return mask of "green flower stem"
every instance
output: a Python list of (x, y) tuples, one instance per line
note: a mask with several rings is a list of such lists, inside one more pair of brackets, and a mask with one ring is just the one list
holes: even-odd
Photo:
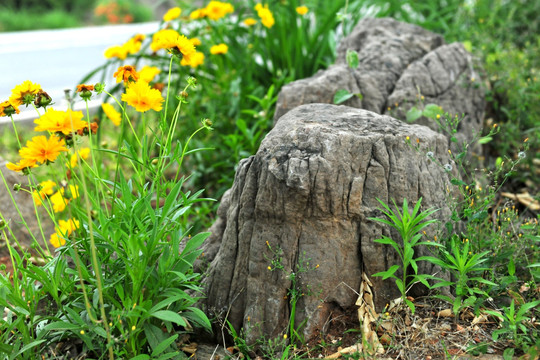
[[(109, 359), (113, 360), (114, 358), (111, 335), (105, 311), (102, 282), (102, 277), (100, 265), (97, 256), (93, 227), (93, 222), (91, 212), (91, 205), (88, 198), (88, 188), (82, 167), (79, 167), (83, 187), (83, 191), (88, 221), (88, 231), (90, 238), (90, 245), (92, 266), (93, 266), (96, 278), (96, 285), (98, 292), (99, 301), (102, 321), (107, 335), (107, 341), (109, 352)], [(90, 317), (90, 304), (87, 301), (86, 305)], [(80, 259), (76, 264), (80, 269)], [(79, 275), (81, 275), (81, 270), (79, 269)], [(94, 318), (94, 322), (97, 322)]]

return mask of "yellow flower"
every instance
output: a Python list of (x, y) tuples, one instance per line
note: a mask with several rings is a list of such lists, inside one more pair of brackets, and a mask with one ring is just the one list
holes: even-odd
[(146, 82), (140, 80), (127, 86), (126, 93), (122, 94), (121, 100), (127, 102), (131, 106), (135, 107), (136, 111), (143, 112), (151, 109), (159, 112), (162, 108), (162, 103), (164, 100), (160, 92), (160, 91), (151, 88)]
[(186, 61), (190, 61), (189, 57), (195, 53), (195, 47), (192, 41), (189, 40), (186, 36), (182, 35), (177, 32), (173, 30), (168, 29), (164, 29), (159, 31), (154, 35), (153, 40), (150, 46), (153, 51), (157, 51), (160, 49), (167, 49), (171, 53), (175, 55), (182, 55), (183, 58), (186, 58)]
[(262, 24), (267, 28), (271, 28), (275, 23), (275, 21), (272, 12), (268, 9), (268, 5), (266, 4), (263, 8), (262, 4), (258, 3), (255, 7), (256, 12), (257, 11), (258, 15), (261, 19)]
[(83, 115), (82, 111), (73, 111), (69, 109), (65, 111), (59, 111), (49, 108), (42, 116), (33, 122), (37, 125), (34, 131), (48, 131), (53, 133), (60, 132), (66, 135), (79, 131), (87, 126), (86, 122), (82, 121)]
[(206, 9), (204, 8), (200, 9), (197, 9), (191, 12), (190, 17), (190, 19), (195, 20), (200, 19), (206, 17)]
[(126, 65), (124, 66), (120, 66), (117, 70), (113, 75), (116, 79), (116, 83), (120, 83), (122, 81), (126, 84), (131, 81), (136, 81), (139, 79), (139, 75), (136, 70), (134, 66)]
[(176, 55), (182, 54), (182, 58), (186, 58), (186, 61), (191, 61), (190, 57), (196, 52), (194, 44), (185, 36), (183, 35), (179, 35), (176, 41), (176, 42), (175, 46), (170, 49), (171, 52)]
[(182, 58), (181, 63), (182, 66), (191, 66), (189, 67), (195, 68), (204, 63), (205, 56), (204, 53), (200, 52), (195, 52), (194, 54), (190, 56), (189, 61), (185, 58)]
[(249, 17), (251, 18), (247, 18), (242, 22), (247, 26), (252, 26), (256, 24), (257, 22), (257, 20), (253, 18)]
[(152, 42), (150, 45), (151, 50), (155, 52), (161, 49), (166, 49), (174, 46), (177, 38), (180, 34), (176, 31), (171, 29), (163, 29), (158, 31), (154, 34), (152, 38)]
[(71, 219), (67, 221), (59, 220), (57, 229), (56, 233), (52, 234), (49, 241), (56, 248), (62, 246), (66, 243), (66, 239), (72, 234), (72, 232), (79, 228), (80, 224), (78, 220)]
[(222, 43), (222, 44), (215, 45), (211, 47), (210, 52), (212, 54), (226, 54), (228, 51), (228, 47), (226, 44)]
[(296, 7), (296, 12), (300, 15), (302, 16), (306, 14), (309, 10), (307, 7), (308, 6), (298, 6), (300, 7)]
[(139, 72), (139, 79), (148, 83), (152, 81), (153, 81), (157, 74), (158, 74), (162, 71), (157, 68), (158, 67), (145, 65)]
[(78, 159), (81, 158), (87, 160), (90, 154), (90, 149), (88, 148), (82, 148), (76, 153), (71, 155), (70, 162), (71, 169), (72, 168), (76, 167), (78, 163)]
[(25, 172), (26, 169), (37, 167), (36, 161), (35, 160), (25, 159), (23, 158), (17, 163), (16, 164), (9, 162), (5, 166), (10, 170), (18, 172)]
[(194, 46), (198, 46), (201, 45), (201, 40), (198, 38), (192, 38), (190, 39), (189, 39)]
[(54, 192), (54, 188), (57, 184), (51, 180), (46, 180), (48, 181), (44, 181), (39, 184), (41, 188), (38, 190), (33, 191), (32, 195), (35, 201), (38, 206), (42, 205), (42, 200), (44, 200), (46, 196), (51, 196)]
[(20, 111), (17, 104), (13, 103), (9, 100), (8, 100), (1, 103), (0, 104), (0, 117), (9, 116), (10, 116), (15, 113), (19, 115)]
[(205, 11), (205, 15), (212, 20), (217, 20), (225, 16), (226, 14), (234, 12), (234, 7), (229, 3), (218, 1), (210, 1), (210, 3), (206, 6)]
[(67, 151), (64, 140), (53, 135), (48, 139), (44, 136), (37, 136), (32, 138), (32, 140), (28, 141), (25, 147), (19, 150), (19, 152), (22, 158), (42, 163), (54, 162), (61, 152)]
[(128, 53), (128, 49), (126, 46), (116, 45), (110, 47), (105, 50), (104, 54), (105, 58), (109, 59), (114, 57), (122, 60), (126, 59)]
[(22, 84), (18, 85), (12, 90), (12, 94), (8, 100), (13, 104), (19, 106), (23, 104), (27, 105), (33, 102), (35, 96), (41, 88), (40, 84), (35, 84), (28, 80), (25, 80)]
[(121, 122), (121, 114), (117, 111), (115, 110), (114, 106), (108, 103), (103, 103), (101, 106), (106, 116), (112, 121), (115, 126), (119, 126)]
[(65, 208), (69, 200), (67, 199), (63, 196), (64, 190), (62, 187), (60, 190), (55, 193), (49, 198), (53, 206), (53, 210), (55, 213), (62, 212)]
[(142, 46), (142, 42), (146, 36), (141, 34), (137, 34), (121, 46), (121, 49), (122, 53), (130, 54), (134, 54), (138, 52)]
[(170, 21), (175, 19), (179, 17), (181, 13), (181, 9), (179, 7), (175, 7), (170, 9), (164, 14), (163, 19), (163, 21)]
[[(50, 238), (49, 241), (53, 247), (57, 248), (61, 246), (65, 245), (66, 242), (64, 238), (59, 236), (58, 233), (53, 233)], [(84, 334), (83, 330), (82, 332), (81, 330), (81, 334)]]

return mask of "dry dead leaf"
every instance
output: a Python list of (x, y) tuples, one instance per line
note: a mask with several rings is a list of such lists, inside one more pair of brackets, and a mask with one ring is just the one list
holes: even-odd
[(437, 315), (439, 317), (454, 317), (454, 314), (452, 310), (450, 309), (444, 309), (440, 311), (439, 311)]
[(462, 326), (458, 324), (456, 324), (456, 328), (457, 332), (461, 332), (465, 330), (466, 329)]
[(377, 328), (371, 324), (376, 323), (379, 316), (375, 311), (375, 307), (373, 301), (372, 284), (366, 274), (367, 273), (362, 273), (362, 280), (359, 293), (359, 296), (355, 304), (359, 306), (358, 311), (358, 316), (359, 320), (362, 325), (362, 333), (363, 337), (370, 345), (370, 349), (374, 349), (373, 353), (381, 354), (384, 353), (384, 348), (380, 343), (376, 332), (372, 329)]
[(181, 350), (190, 354), (194, 354), (197, 350), (197, 343), (193, 343), (186, 345), (181, 348)]
[(480, 314), (479, 316), (475, 317), (474, 318), (471, 323), (473, 325), (475, 325), (479, 323), (484, 323), (488, 321), (488, 318), (486, 314)]
[(339, 358), (344, 354), (352, 354), (360, 352), (362, 352), (362, 348), (363, 349), (361, 344), (355, 344), (355, 345), (342, 349), (337, 352), (326, 357), (323, 359), (335, 359)]
[(528, 208), (536, 211), (540, 210), (540, 202), (536, 200), (527, 192), (518, 194), (514, 194), (506, 192), (502, 192), (501, 195), (508, 198), (515, 200), (516, 200), (527, 207)]
[(405, 320), (404, 320), (406, 325), (409, 326), (410, 326), (412, 322), (408, 314), (405, 316)]

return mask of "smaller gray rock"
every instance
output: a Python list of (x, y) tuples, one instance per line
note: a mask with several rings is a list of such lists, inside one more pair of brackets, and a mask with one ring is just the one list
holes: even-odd
[[(8, 224), (11, 231), (6, 231), (7, 239), (0, 233), (0, 257), (8, 256), (7, 241), (8, 239), (13, 247), (18, 241), (23, 249), (30, 249), (35, 240), (44, 246), (44, 236), (48, 239), (54, 230), (54, 226), (45, 210), (41, 207), (37, 208), (40, 215), (41, 228), (43, 229), (43, 236), (41, 232), (38, 220), (36, 216), (32, 195), (26, 191), (13, 191), (13, 186), (18, 183), (24, 188), (29, 189), (29, 183), (27, 177), (6, 168), (7, 163), (0, 158), (0, 170), (4, 180), (0, 184), (0, 212)], [(24, 225), (22, 218), (26, 222), (27, 226)], [(16, 202), (17, 206), (13, 203), (13, 199)]]

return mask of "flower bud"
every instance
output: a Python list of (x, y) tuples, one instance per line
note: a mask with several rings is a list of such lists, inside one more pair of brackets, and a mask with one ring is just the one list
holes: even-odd
[(41, 89), (40, 89), (35, 96), (34, 103), (34, 104), (37, 108), (41, 107), (45, 108), (50, 105), (52, 104), (52, 98), (45, 92)]
[(212, 127), (213, 123), (210, 119), (206, 118), (207, 119), (203, 119), (202, 124), (203, 122), (203, 126), (209, 129)]

